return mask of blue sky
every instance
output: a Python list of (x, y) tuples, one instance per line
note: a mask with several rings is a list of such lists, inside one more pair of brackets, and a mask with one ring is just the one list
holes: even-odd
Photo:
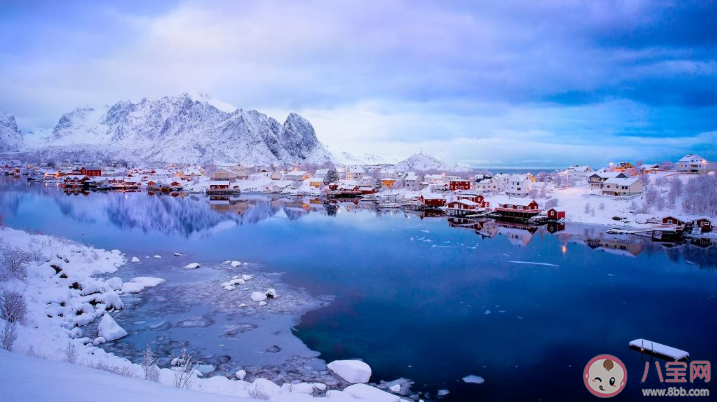
[(292, 110), (310, 119), (330, 149), (403, 158), (421, 149), (445, 160), (480, 166), (558, 166), (580, 162), (598, 165), (617, 160), (663, 161), (692, 151), (717, 160), (717, 1), (567, 0), (529, 1), (504, 0), (499, 2), (387, 0), (283, 1), (262, 0), (229, 2), (199, 1), (153, 2), (4, 2), (0, 7), (0, 111), (15, 114), (22, 129), (54, 127), (61, 114), (81, 105), (100, 105), (198, 90), (241, 108), (260, 110), (281, 120)]

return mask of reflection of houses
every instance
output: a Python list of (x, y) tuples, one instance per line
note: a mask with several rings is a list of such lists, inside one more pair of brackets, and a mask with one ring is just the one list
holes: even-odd
[(627, 239), (622, 239), (617, 238), (613, 239), (587, 239), (586, 244), (593, 249), (599, 249), (612, 254), (633, 257), (638, 255), (642, 250), (642, 244), (638, 242), (631, 242)]
[(505, 235), (510, 243), (516, 246), (527, 246), (537, 229), (538, 228), (534, 226), (497, 222), (498, 228), (498, 233), (501, 235)]

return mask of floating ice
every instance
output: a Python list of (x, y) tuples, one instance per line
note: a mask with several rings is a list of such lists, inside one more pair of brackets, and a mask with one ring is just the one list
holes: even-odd
[(140, 259), (139, 258), (135, 256), (136, 257), (132, 257), (131, 262), (134, 263), (139, 263), (140, 261)]
[(232, 261), (231, 264), (232, 267), (237, 267), (241, 265), (241, 262), (237, 261)]
[(162, 257), (159, 255), (154, 255), (153, 257), (157, 259), (161, 259)]
[(258, 302), (266, 300), (267, 296), (265, 292), (252, 292), (251, 296), (250, 296), (252, 300)]
[(461, 379), (466, 383), (479, 384), (483, 384), (485, 381), (482, 377), (474, 375), (469, 375)]
[(191, 263), (187, 265), (183, 268), (190, 269), (196, 269), (200, 267), (200, 264), (198, 263)]

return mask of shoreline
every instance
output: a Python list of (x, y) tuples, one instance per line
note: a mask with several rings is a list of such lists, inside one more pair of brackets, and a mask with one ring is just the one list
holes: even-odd
[[(145, 283), (138, 293), (157, 285), (147, 281), (125, 282), (113, 274), (128, 263), (128, 258), (118, 250), (96, 249), (62, 237), (36, 234), (5, 227), (0, 229), (0, 240), (8, 246), (33, 250), (33, 260), (28, 263), (28, 274), (24, 280), (11, 279), (3, 283), (4, 288), (21, 290), (28, 304), (27, 319), (18, 328), (18, 338), (13, 347), (13, 352), (52, 361), (63, 361), (139, 379), (144, 377), (142, 366), (109, 352), (98, 346), (113, 341), (96, 335), (94, 323), (107, 315), (111, 317), (122, 313), (128, 298), (122, 290), (128, 284)], [(309, 378), (295, 378), (281, 386), (259, 375), (277, 372), (271, 368), (259, 367), (252, 382), (219, 374), (206, 378), (194, 370), (190, 389), (209, 393), (230, 395), (242, 398), (256, 397), (286, 401), (299, 401), (309, 397), (339, 397), (348, 391), (357, 400), (362, 400), (360, 395), (379, 395), (386, 400), (400, 401), (399, 396), (365, 384), (351, 384), (329, 370), (318, 371), (328, 384), (313, 381)], [(172, 387), (176, 371), (170, 368), (159, 368), (159, 383)], [(295, 361), (302, 366), (307, 362), (299, 358)], [(363, 392), (370, 387), (368, 394)], [(375, 400), (371, 397), (363, 400)], [(335, 381), (327, 381), (333, 377)]]

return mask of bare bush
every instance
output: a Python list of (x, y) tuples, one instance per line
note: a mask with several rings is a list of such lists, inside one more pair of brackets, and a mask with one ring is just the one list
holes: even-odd
[(4, 350), (11, 351), (14, 343), (17, 339), (17, 322), (10, 322), (6, 321), (2, 332), (0, 332), (0, 345)]
[(156, 364), (156, 360), (153, 354), (151, 347), (147, 344), (143, 357), (141, 364), (144, 371), (144, 379), (150, 381), (155, 382), (159, 382), (160, 376), (160, 372), (159, 368)]
[(24, 322), (27, 311), (27, 305), (23, 294), (13, 290), (4, 290), (0, 298), (0, 316), (8, 322)]
[(196, 365), (192, 360), (192, 356), (186, 352), (186, 349), (183, 349), (180, 355), (172, 361), (177, 361), (177, 365), (173, 369), (175, 373), (174, 380), (174, 387), (181, 389), (190, 389)]
[(31, 254), (21, 249), (7, 245), (2, 245), (0, 248), (0, 279), (6, 279), (10, 277), (21, 279), (25, 279), (27, 275), (27, 271), (26, 264), (33, 260)]

